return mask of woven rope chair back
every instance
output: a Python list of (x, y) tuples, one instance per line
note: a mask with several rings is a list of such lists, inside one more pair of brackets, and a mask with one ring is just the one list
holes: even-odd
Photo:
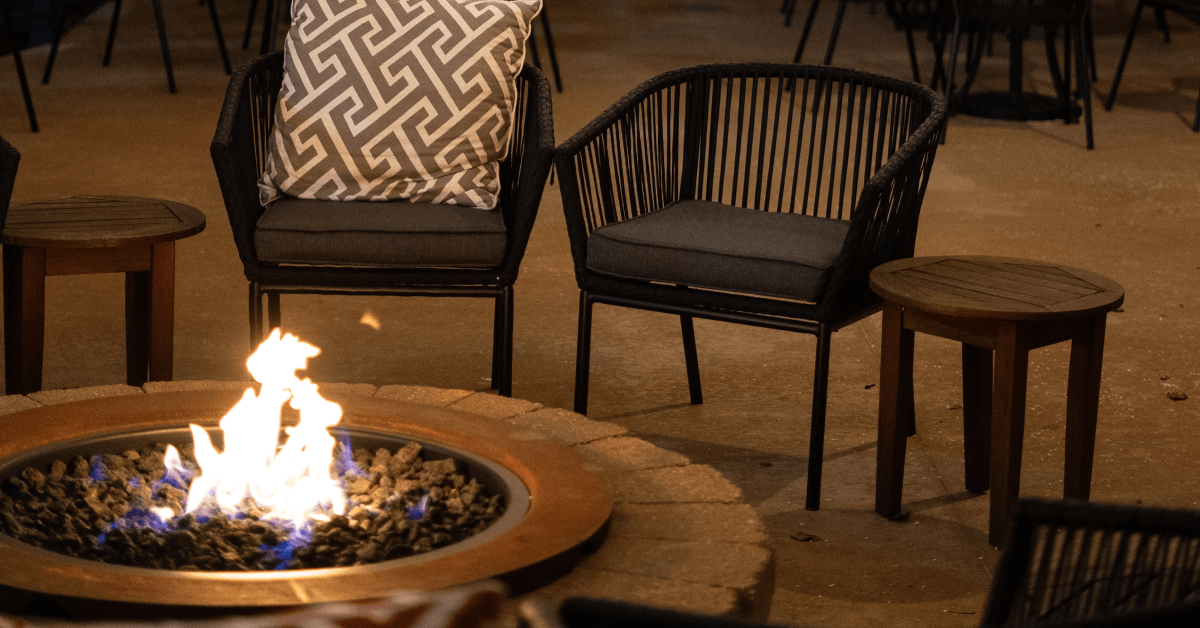
[(995, 583), (985, 611), (984, 626), (1048, 626), (1174, 607), (1182, 603), (1200, 602), (1200, 512), (1036, 500), (1021, 500), (1012, 539), (998, 567)]

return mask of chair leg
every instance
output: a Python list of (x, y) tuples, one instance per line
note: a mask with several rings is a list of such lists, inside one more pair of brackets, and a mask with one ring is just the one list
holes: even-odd
[(57, 18), (52, 28), (52, 39), (51, 46), (42, 78), (42, 84), (48, 84), (57, 55), (58, 49), (65, 30), (65, 22), (67, 9), (66, 0), (60, 2), (51, 4), (51, 12), (58, 7)]
[(798, 45), (792, 61), (794, 63), (799, 63), (808, 38), (811, 32), (812, 25), (818, 8), (819, 0), (811, 0), (810, 6), (801, 33)]
[(177, 92), (176, 84), (174, 79), (173, 66), (171, 59), (170, 54), (163, 16), (161, 0), (152, 0), (152, 5), (153, 9), (160, 42), (160, 46), (166, 71), (169, 92), (173, 94)]
[(694, 331), (693, 317), (680, 315), (680, 319), (690, 397), (690, 402), (695, 405), (702, 404), (703, 400)]
[(831, 65), (836, 43), (844, 16), (848, 0), (839, 0), (832, 29), (825, 56), (822, 65)]
[(254, 281), (249, 282), (248, 297), (248, 303), (251, 351), (252, 353), (262, 341), (263, 337), (262, 322), (262, 293), (258, 290), (258, 286)]
[(1154, 7), (1154, 14), (1156, 26), (1162, 34), (1164, 43), (1170, 44), (1171, 40), (1169, 24), (1168, 23), (1165, 10), (1160, 7)]
[(502, 295), (496, 298), (495, 309), (493, 348), (492, 383), (501, 396), (512, 397), (512, 362), (513, 330), (513, 297), (512, 286), (505, 288)]
[(258, 0), (250, 0), (248, 15), (241, 47), (245, 50), (249, 48), (250, 41), (253, 29), (255, 15), (257, 8)]
[(819, 510), (823, 456), (823, 441), (824, 437), (828, 386), (829, 362), (832, 329), (827, 324), (820, 324), (817, 332), (816, 357), (814, 372), (814, 385), (810, 434), (810, 444), (806, 500), (805, 509), (812, 511)]
[(215, 6), (215, 0), (207, 0), (208, 7), (216, 38), (219, 52), (226, 75), (232, 75), (232, 69), (219, 19), (217, 10)]
[[(33, 103), (23, 63), (18, 46), (13, 45), (13, 59), (32, 132), (36, 133), (39, 130)], [(5, 24), (5, 34), (9, 42), (16, 42), (13, 26), (11, 7), (9, 0), (0, 0), (2, 4), (0, 8), (3, 12), (2, 16)]]
[(1107, 111), (1112, 109), (1123, 72), (1137, 29), (1144, 6), (1140, 0), (1136, 5), (1130, 28), (1127, 35), (1118, 63), (1117, 68), (1109, 94), (1104, 104), (1104, 107)]
[(579, 320), (577, 342), (577, 356), (574, 401), (574, 412), (583, 415), (587, 415), (589, 373), (590, 369), (590, 345), (592, 309), (593, 304), (590, 300), (586, 291), (580, 290)]
[(267, 298), (268, 320), (269, 330), (273, 330), (281, 327), (281, 320), (280, 297), (279, 293), (267, 293)]
[(912, 27), (912, 20), (909, 8), (908, 0), (901, 0), (900, 5), (900, 13), (905, 24), (904, 24), (906, 43), (914, 82), (921, 83), (919, 67), (918, 61), (916, 53)]
[(1084, 115), (1086, 142), (1086, 146), (1088, 150), (1094, 149), (1094, 139), (1092, 119), (1092, 102), (1091, 83), (1089, 76), (1087, 49), (1084, 41), (1082, 23), (1074, 25), (1075, 31), (1074, 35), (1075, 53), (1077, 67), (1076, 72), (1076, 78), (1079, 95), (1082, 100)]
[(560, 93), (563, 91), (561, 78), (553, 40), (547, 11), (544, 5), (540, 15), (544, 34), (546, 39), (547, 50), (550, 61), (551, 67), (556, 89)]
[(115, 0), (112, 17), (110, 21), (110, 25), (105, 47), (101, 62), (103, 66), (107, 67), (110, 63), (122, 6), (122, 0)]

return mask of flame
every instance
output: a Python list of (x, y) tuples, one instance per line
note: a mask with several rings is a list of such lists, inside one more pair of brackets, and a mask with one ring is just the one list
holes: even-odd
[[(313, 518), (327, 518), (323, 513), (344, 514), (346, 505), (346, 494), (331, 472), (335, 440), (327, 430), (343, 416), (340, 406), (321, 397), (310, 379), (298, 380), (294, 371), (306, 369), (307, 359), (318, 354), (319, 349), (275, 328), (247, 362), (247, 366), (255, 380), (261, 383), (260, 394), (248, 388), (240, 400), (220, 421), (225, 443), (224, 452), (217, 452), (207, 432), (197, 425), (191, 425), (195, 448), (195, 458), (202, 472), (190, 485), (186, 512), (196, 512), (206, 505), (214, 505), (224, 513), (236, 513), (247, 498), (266, 511), (263, 519), (285, 519), (298, 528)], [(300, 424), (285, 428), (287, 439), (282, 448), (278, 445), (282, 405), (290, 401), (291, 406), (300, 412)]]
[(360, 320), (360, 324), (366, 325), (377, 331), (381, 329), (381, 323), (376, 315), (369, 311), (365, 311)]

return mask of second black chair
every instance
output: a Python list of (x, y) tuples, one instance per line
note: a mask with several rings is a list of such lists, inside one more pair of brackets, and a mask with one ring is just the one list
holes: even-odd
[(671, 72), (645, 82), (557, 148), (555, 158), (580, 297), (575, 412), (587, 413), (593, 304), (600, 303), (680, 315), (692, 404), (702, 402), (693, 317), (813, 334), (817, 338), (811, 426), (807, 508), (818, 508), (831, 333), (879, 310), (879, 300), (866, 283), (870, 270), (884, 262), (913, 255), (919, 213), (946, 112), (941, 98), (924, 86), (878, 75), (830, 67), (777, 64), (711, 65)]

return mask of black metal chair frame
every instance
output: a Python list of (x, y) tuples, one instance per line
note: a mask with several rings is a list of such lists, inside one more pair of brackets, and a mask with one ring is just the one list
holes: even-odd
[(983, 628), (1006, 626), (1159, 626), (1155, 623), (1120, 623), (1121, 617), (1177, 619), (1179, 615), (1190, 616), (1194, 626), (1200, 599), (1200, 515), (1199, 511), (1035, 499), (1020, 500), (1009, 541), (998, 565), (981, 624)]
[[(1177, 12), (1200, 26), (1200, 1), (1194, 0), (1138, 0), (1134, 12), (1110, 91), (1104, 104), (1105, 110), (1111, 110), (1114, 105), (1116, 96), (1127, 60), (1138, 28), (1143, 9), (1149, 7), (1154, 10), (1157, 24), (1164, 36), (1164, 41), (1170, 42), (1170, 38), (1165, 16), (1166, 11)], [(1191, 128), (1193, 132), (1200, 132), (1200, 92), (1197, 96), (1195, 117)]]
[(495, 300), (492, 370), (492, 384), (502, 395), (512, 396), (513, 288), (541, 198), (553, 155), (553, 132), (549, 83), (537, 70), (527, 65), (518, 77), (518, 96), (509, 155), (500, 167), (501, 189), (497, 211), (503, 212), (509, 238), (503, 263), (493, 268), (379, 268), (281, 265), (259, 261), (254, 253), (254, 229), (263, 209), (259, 202), (257, 183), (265, 165), (268, 138), (273, 127), (273, 115), (282, 79), (283, 52), (276, 51), (238, 69), (232, 78), (212, 144), (211, 151), (235, 240), (249, 285), (250, 336), (252, 347), (262, 340), (262, 296), (266, 296), (269, 328), (280, 326), (280, 294), (378, 295), (489, 298)]
[[(162, 0), (151, 0), (170, 94), (175, 94), (177, 90), (162, 8)], [(59, 9), (57, 22), (53, 30), (52, 44), (42, 78), (42, 84), (48, 84), (57, 55), (58, 48), (65, 30), (65, 21), (69, 0), (58, 0)], [(232, 69), (214, 0), (203, 0), (208, 5), (211, 20), (224, 70), (227, 75), (232, 73)], [(102, 65), (107, 67), (110, 62), (123, 0), (114, 0), (114, 7), (102, 60)]]
[[(818, 509), (831, 336), (833, 332), (880, 310), (879, 298), (868, 288), (867, 275), (879, 263), (913, 255), (919, 210), (944, 122), (944, 101), (930, 89), (898, 79), (833, 67), (778, 64), (709, 65), (666, 73), (645, 82), (556, 149), (555, 158), (580, 297), (574, 410), (587, 414), (592, 308), (599, 303), (680, 315), (691, 403), (703, 402), (692, 318), (701, 318), (815, 335), (817, 341), (806, 508)], [(602, 225), (649, 213), (680, 199), (702, 199), (749, 207), (850, 219), (850, 230), (820, 301), (811, 303), (625, 279), (594, 272), (586, 266), (588, 234)], [(768, 121), (756, 128), (755, 109), (746, 100), (783, 98), (784, 92), (811, 79), (816, 99), (846, 107), (861, 106), (873, 125), (878, 114), (881, 128), (855, 150), (866, 150), (866, 162), (859, 170), (860, 153), (826, 154), (839, 149), (836, 130), (809, 145), (828, 160), (840, 159), (843, 170), (836, 175), (817, 166), (815, 177), (807, 177), (822, 198), (797, 208), (794, 187), (790, 192), (771, 189), (783, 185), (749, 163), (788, 162), (787, 148), (754, 143), (768, 133)], [(738, 132), (745, 131), (750, 143), (729, 163), (714, 163), (715, 155), (729, 149), (729, 124), (718, 125), (718, 109), (734, 106), (732, 92), (740, 89), (741, 104), (750, 107), (750, 121), (737, 120)], [(711, 93), (713, 80), (730, 81), (726, 92)], [(815, 110), (810, 121), (798, 120), (795, 129), (818, 124)], [(770, 80), (785, 87), (773, 94), (765, 91)], [(654, 127), (663, 117), (680, 116), (684, 119)], [(856, 160), (852, 181), (847, 166), (849, 158)], [(795, 166), (800, 169), (801, 147), (796, 145)], [(726, 184), (727, 168), (733, 171), (733, 181)], [(783, 209), (787, 195), (794, 205)]]

